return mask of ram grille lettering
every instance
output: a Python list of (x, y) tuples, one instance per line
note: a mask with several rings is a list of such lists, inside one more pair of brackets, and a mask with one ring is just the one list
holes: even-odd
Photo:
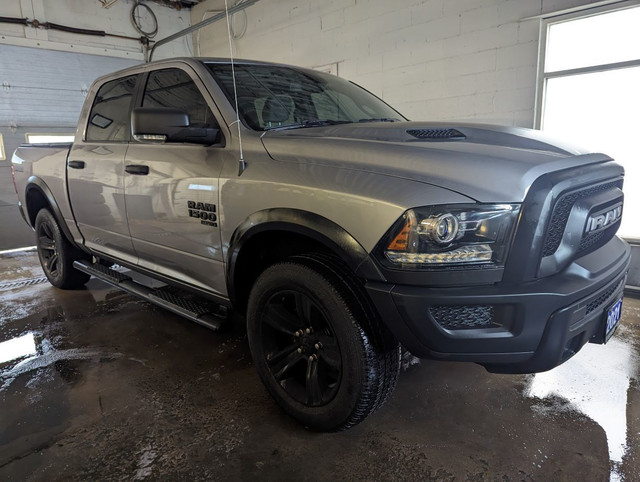
[(612, 209), (603, 213), (589, 217), (585, 231), (585, 235), (605, 228), (615, 223), (621, 218), (622, 214), (622, 205), (618, 205)]

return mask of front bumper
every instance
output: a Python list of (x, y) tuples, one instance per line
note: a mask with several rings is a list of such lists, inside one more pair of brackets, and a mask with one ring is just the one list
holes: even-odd
[[(533, 373), (551, 369), (567, 360), (589, 341), (602, 344), (605, 311), (622, 293), (630, 261), (630, 246), (615, 236), (606, 245), (574, 262), (560, 273), (553, 276), (519, 284), (504, 282), (489, 286), (435, 288), (374, 283), (367, 283), (367, 290), (382, 319), (400, 342), (414, 355), (423, 358), (474, 362), (484, 365), (489, 371), (508, 373)], [(457, 309), (461, 307), (484, 307), (494, 320), (485, 327), (450, 329), (450, 325), (435, 319), (448, 308)]]

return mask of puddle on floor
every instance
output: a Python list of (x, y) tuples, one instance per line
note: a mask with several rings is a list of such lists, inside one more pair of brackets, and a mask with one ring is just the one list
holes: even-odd
[(31, 332), (23, 335), (0, 343), (0, 364), (18, 359), (27, 356), (36, 354), (36, 346), (34, 334)]
[(20, 375), (38, 371), (49, 366), (55, 366), (59, 372), (71, 362), (82, 360), (111, 360), (121, 357), (121, 353), (103, 353), (101, 349), (91, 348), (56, 348), (50, 339), (37, 332), (30, 332), (0, 343), (0, 391), (7, 389)]
[(0, 308), (0, 391), (7, 389), (19, 376), (27, 374), (35, 379), (44, 368), (53, 367), (58, 371), (81, 361), (110, 361), (121, 357), (121, 354), (99, 347), (77, 347), (67, 339), (69, 327), (78, 319), (109, 312), (116, 305), (120, 305), (123, 299), (129, 301), (129, 297), (120, 291), (107, 288), (80, 291), (69, 297), (66, 293), (60, 294), (54, 290), (35, 286), (1, 293), (4, 302)]
[(628, 448), (627, 433), (627, 395), (631, 380), (638, 377), (638, 359), (630, 343), (615, 336), (605, 345), (587, 345), (569, 361), (550, 371), (534, 375), (524, 394), (530, 398), (549, 399), (563, 398), (569, 404), (553, 402), (551, 407), (531, 407), (544, 415), (554, 411), (574, 410), (585, 415), (600, 425), (606, 434), (611, 465), (611, 481), (622, 480), (622, 476), (619, 472), (623, 457)]

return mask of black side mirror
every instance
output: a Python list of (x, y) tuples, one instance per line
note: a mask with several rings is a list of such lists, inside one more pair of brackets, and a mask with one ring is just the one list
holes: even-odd
[(148, 108), (142, 107), (133, 110), (131, 121), (133, 138), (140, 142), (149, 143), (180, 142), (207, 145), (216, 144), (220, 135), (220, 129), (204, 127), (195, 127), (190, 125), (189, 115), (185, 112), (177, 109), (167, 108)]

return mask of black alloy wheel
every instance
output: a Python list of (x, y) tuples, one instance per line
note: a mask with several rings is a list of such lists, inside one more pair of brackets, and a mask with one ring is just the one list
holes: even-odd
[(292, 257), (266, 268), (255, 282), (251, 291), (247, 311), (247, 329), (249, 344), (256, 369), (268, 392), (285, 412), (310, 429), (320, 431), (345, 430), (359, 423), (383, 404), (394, 390), (400, 368), (400, 353), (399, 344), (378, 319), (359, 280), (336, 259), (326, 255), (312, 254)]
[(56, 240), (51, 225), (47, 222), (43, 222), (38, 226), (37, 233), (38, 238), (37, 245), (38, 253), (42, 263), (42, 267), (47, 277), (57, 278), (60, 277), (60, 257), (56, 245)]
[(48, 209), (41, 209), (36, 216), (35, 225), (37, 251), (41, 265), (45, 275), (53, 286), (63, 289), (70, 289), (77, 288), (85, 284), (90, 279), (89, 275), (73, 268), (73, 261), (81, 259), (88, 259), (87, 255), (71, 244), (63, 235), (55, 218)]
[(265, 324), (262, 330), (262, 341), (268, 366), (272, 376), (293, 399), (303, 404), (314, 407), (326, 404), (334, 398), (342, 376), (342, 364), (339, 344), (327, 320), (327, 314), (308, 296), (299, 292), (288, 290), (281, 290), (272, 295), (266, 304), (263, 320)]

